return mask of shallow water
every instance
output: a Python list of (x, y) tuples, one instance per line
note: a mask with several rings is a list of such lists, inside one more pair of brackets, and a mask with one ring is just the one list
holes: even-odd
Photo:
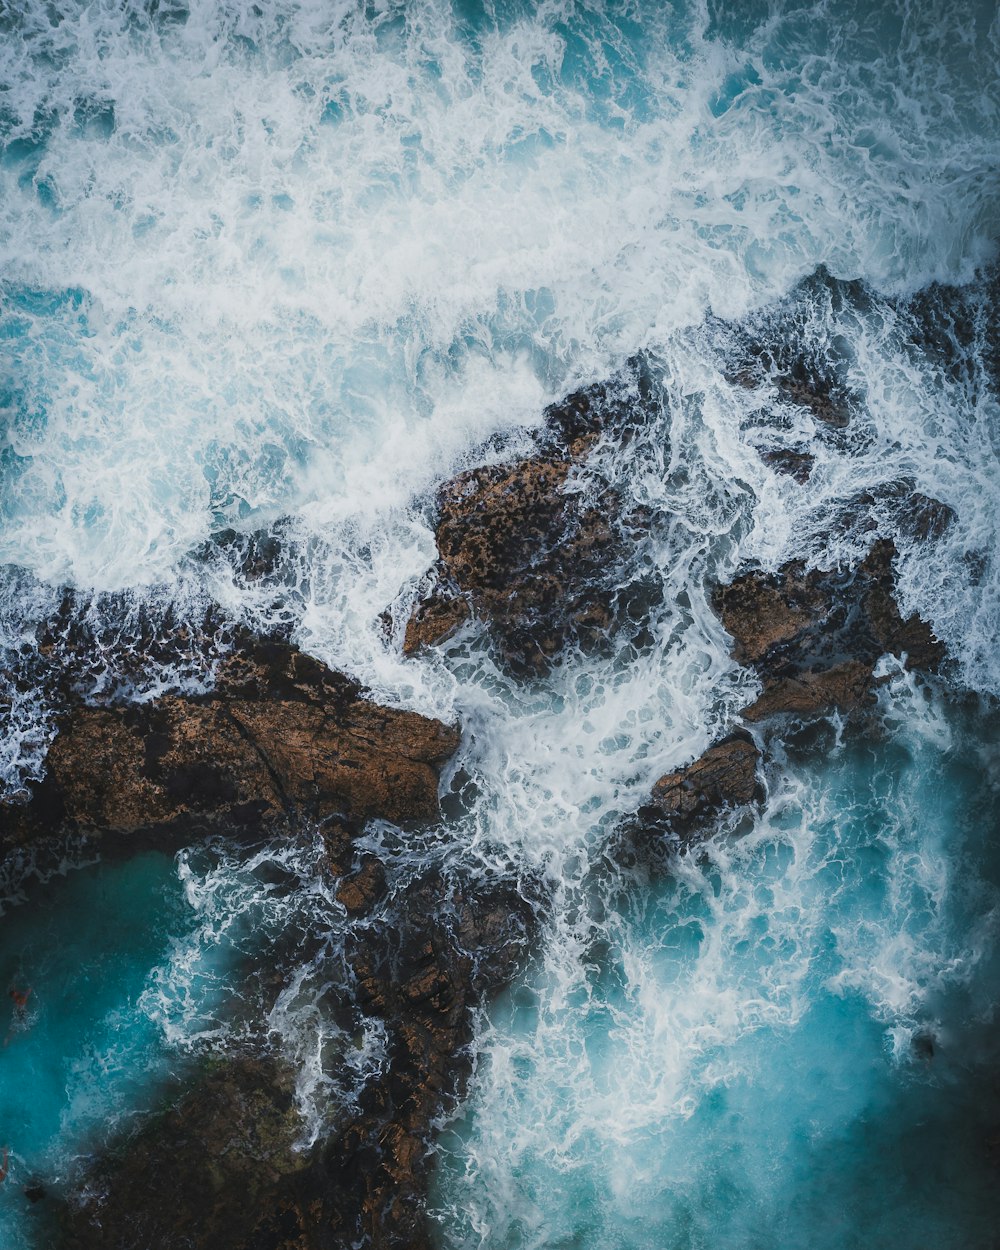
[[(432, 851), (465, 866), (510, 861), (547, 874), (555, 916), (527, 978), (480, 1021), (478, 1082), (465, 1117), (445, 1138), (433, 1204), (444, 1246), (532, 1246), (981, 1244), (989, 1227), (993, 1098), (996, 722), (952, 693), (1000, 694), (1000, 505), (994, 292), (974, 275), (996, 255), (1000, 158), (1000, 27), (994, 5), (890, 4), (333, 4), (312, 0), (26, 3), (0, 14), (0, 778), (14, 793), (41, 771), (54, 722), (39, 688), (36, 628), (73, 585), (99, 628), (87, 693), (143, 698), (212, 681), (207, 665), (167, 661), (137, 680), (126, 655), (150, 619), (200, 619), (209, 598), (258, 628), (280, 621), (309, 652), (367, 682), (380, 698), (462, 723), (464, 745), (441, 787), (463, 786), (444, 843), (404, 847), (377, 825), (370, 842), (410, 866)], [(330, 1021), (341, 920), (308, 845), (105, 865), (54, 879), (4, 916), (0, 957), (37, 992), (33, 1055), (44, 1093), (23, 1168), (64, 1176), (100, 1115), (65, 1077), (81, 1036), (119, 1065), (108, 1087), (116, 1117), (153, 1099), (162, 1069), (241, 1030), (270, 1028), (299, 1066), (305, 1142), (343, 1093), (330, 1054), (358, 1081), (377, 1064), (380, 1038), (343, 1039)], [(600, 448), (580, 485), (607, 480), (651, 522), (620, 578), (653, 588), (647, 631), (621, 634), (608, 656), (573, 656), (530, 687), (500, 672), (475, 627), (437, 653), (406, 661), (384, 635), (383, 609), (402, 622), (433, 555), (433, 489), (457, 469), (525, 444), (546, 403), (643, 350), (656, 401), (627, 449)], [(887, 667), (881, 737), (818, 741), (774, 765), (766, 813), (741, 841), (722, 840), (655, 880), (620, 879), (603, 853), (610, 833), (662, 773), (700, 753), (754, 694), (708, 605), (705, 587), (747, 561), (851, 562), (878, 532), (897, 539), (902, 604), (931, 620), (954, 662), (932, 694)], [(740, 330), (826, 363), (856, 398), (850, 429), (832, 431), (767, 387), (752, 392), (736, 381)], [(843, 501), (904, 479), (956, 512), (943, 538), (917, 544), (888, 504), (867, 519)], [(280, 573), (248, 585), (205, 540), (225, 525), (249, 532), (285, 517)], [(74, 966), (100, 968), (103, 993), (55, 1019), (42, 1010)], [(817, 463), (805, 488), (765, 466), (759, 447), (809, 447)], [(275, 1003), (246, 970), (273, 956), (298, 971)], [(924, 323), (907, 298), (933, 281), (973, 285), (941, 294)], [(18, 968), (34, 924), (58, 974)], [(135, 937), (98, 916), (136, 912)], [(0, 1075), (0, 1100), (23, 1097), (21, 1079)]]
[[(50, 1190), (65, 1180), (76, 1156), (104, 1140), (108, 1126), (146, 1105), (157, 1085), (166, 1082), (172, 1064), (161, 1043), (159, 1029), (140, 1006), (150, 972), (164, 957), (181, 921), (181, 889), (171, 858), (146, 852), (120, 863), (96, 864), (31, 883), (17, 903), (4, 909), (0, 976), (5, 990), (3, 1012), (4, 1043), (0, 1063), (0, 1135), (9, 1154), (0, 1229), (5, 1244), (15, 1246), (21, 1219), (43, 1220), (48, 1204), (42, 1199), (34, 1207), (21, 1191), (36, 1184)], [(30, 994), (22, 1010), (7, 998), (10, 990)]]

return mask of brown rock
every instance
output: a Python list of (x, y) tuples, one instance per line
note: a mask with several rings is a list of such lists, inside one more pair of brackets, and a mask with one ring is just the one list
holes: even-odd
[(514, 882), (463, 887), (434, 873), (411, 885), (393, 904), (394, 927), (356, 930), (348, 952), (363, 1010), (387, 1022), (389, 1074), (366, 1089), (357, 1119), (326, 1155), (336, 1166), (337, 1184), (328, 1191), (325, 1217), (336, 1236), (333, 1243), (420, 1250), (430, 1245), (423, 1215), (423, 1200), (429, 1175), (428, 1141), (433, 1121), (463, 1097), (471, 1070), (472, 1008), (510, 982), (523, 963), (537, 925), (534, 908)]
[(602, 575), (617, 546), (612, 521), (617, 512), (617, 499), (605, 491), (596, 508), (583, 505), (580, 494), (565, 491), (575, 461), (540, 454), (512, 465), (483, 468), (464, 473), (446, 485), (439, 494), (440, 518), (437, 531), (440, 586), (416, 608), (407, 627), (403, 648), (408, 652), (445, 640), (470, 614), (485, 620), (507, 661), (516, 669), (542, 669), (571, 636), (586, 642), (604, 635), (610, 621), (610, 596)]
[(813, 715), (836, 709), (845, 712), (861, 710), (872, 702), (873, 670), (880, 656), (887, 652), (906, 657), (907, 668), (933, 671), (943, 658), (943, 649), (927, 624), (915, 615), (903, 621), (894, 598), (894, 545), (885, 540), (875, 543), (865, 560), (853, 572), (806, 570), (800, 562), (789, 563), (772, 576), (751, 570), (715, 592), (713, 604), (724, 626), (733, 638), (733, 658), (753, 666), (763, 682), (763, 694), (743, 715), (753, 722), (778, 713)]
[(438, 813), (436, 767), (458, 747), (458, 730), (411, 712), (381, 707), (367, 699), (360, 687), (289, 645), (243, 638), (220, 668), (215, 690), (205, 697), (166, 696), (147, 704), (99, 708), (76, 705), (64, 714), (47, 759), (47, 774), (29, 805), (3, 808), (5, 845), (63, 827), (94, 833), (124, 833), (223, 825), (238, 829), (272, 824), (295, 812), (322, 817), (337, 811), (359, 819), (378, 815), (393, 821), (433, 819)]
[(542, 671), (569, 640), (592, 646), (607, 635), (615, 616), (614, 590), (607, 569), (622, 552), (618, 498), (605, 488), (592, 497), (571, 489), (574, 475), (594, 446), (601, 430), (613, 425), (625, 439), (631, 414), (644, 403), (642, 388), (633, 378), (631, 383), (588, 388), (549, 409), (537, 454), (516, 462), (471, 469), (445, 484), (439, 492), (436, 535), (439, 557), (432, 586), (416, 606), (406, 628), (403, 647), (407, 654), (448, 639), (469, 616), (486, 622), (502, 656), (513, 669)]
[(761, 696), (742, 713), (745, 720), (756, 723), (778, 713), (788, 713), (806, 716), (821, 715), (834, 710), (848, 712), (860, 709), (874, 702), (872, 665), (859, 661), (848, 661), (843, 664), (822, 671), (809, 671), (776, 680), (768, 684)]
[(844, 389), (820, 376), (778, 375), (771, 379), (782, 398), (791, 403), (807, 408), (816, 419), (833, 428), (844, 428), (851, 422), (850, 398)]
[(467, 599), (459, 596), (448, 598), (433, 594), (418, 604), (406, 626), (403, 644), (404, 654), (411, 655), (425, 647), (439, 644), (452, 636), (470, 618), (471, 608)]
[(936, 637), (928, 624), (915, 613), (903, 620), (893, 595), (894, 579), (892, 564), (896, 550), (891, 542), (882, 540), (874, 545), (861, 568), (865, 576), (864, 611), (871, 624), (872, 632), (884, 651), (900, 656), (906, 655), (906, 668), (919, 671), (935, 671), (946, 656), (943, 645)]
[(384, 893), (386, 883), (384, 870), (380, 861), (373, 856), (365, 856), (356, 870), (342, 879), (338, 886), (336, 898), (352, 917), (371, 910), (375, 903)]
[(808, 630), (820, 624), (833, 609), (834, 604), (821, 577), (814, 573), (807, 573), (802, 562), (785, 564), (777, 575), (750, 572), (719, 588), (714, 596), (713, 605), (723, 624), (734, 640), (733, 655), (739, 662), (756, 664), (776, 648), (799, 638)]
[(742, 806), (759, 800), (762, 795), (757, 770), (762, 755), (748, 734), (736, 733), (715, 744), (690, 765), (662, 777), (653, 788), (653, 804), (675, 832), (687, 834), (727, 809)]

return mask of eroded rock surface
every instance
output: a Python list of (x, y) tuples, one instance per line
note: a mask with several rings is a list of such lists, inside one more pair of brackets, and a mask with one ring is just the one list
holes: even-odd
[(570, 639), (587, 647), (605, 638), (616, 616), (615, 587), (608, 570), (621, 556), (628, 522), (621, 517), (620, 501), (611, 489), (575, 490), (575, 475), (604, 430), (614, 427), (621, 435), (644, 400), (639, 366), (627, 378), (578, 392), (548, 411), (537, 454), (517, 462), (475, 468), (446, 483), (439, 492), (436, 535), (439, 557), (428, 588), (407, 622), (402, 648), (408, 654), (446, 640), (469, 618), (484, 620), (501, 655), (511, 668), (527, 672), (543, 670)]
[(777, 713), (820, 714), (834, 710), (851, 713), (873, 702), (874, 667), (885, 652), (904, 657), (908, 668), (932, 672), (943, 659), (944, 650), (927, 623), (915, 614), (903, 620), (895, 601), (894, 546), (889, 540), (876, 541), (865, 560), (852, 572), (808, 570), (799, 561), (786, 564), (774, 575), (751, 571), (716, 590), (713, 606), (733, 640), (733, 658), (755, 668), (765, 687), (759, 699), (743, 713), (747, 720), (758, 721)]
[(145, 703), (96, 707), (75, 703), (62, 716), (46, 762), (47, 772), (29, 804), (0, 807), (4, 848), (61, 829), (104, 834), (224, 825), (230, 829), (266, 829), (295, 812), (318, 817), (337, 812), (360, 818), (379, 816), (395, 821), (432, 819), (437, 813), (438, 765), (456, 750), (459, 730), (415, 713), (381, 707), (368, 699), (358, 685), (286, 643), (243, 637), (221, 663), (214, 689), (204, 696), (165, 695)]
[(653, 788), (651, 811), (646, 814), (661, 820), (674, 833), (684, 838), (691, 836), (725, 811), (759, 801), (763, 795), (758, 773), (762, 754), (748, 733), (737, 732), (716, 743), (692, 763), (661, 778)]
[(357, 989), (343, 1023), (379, 1020), (385, 1033), (384, 1057), (353, 1096), (330, 1108), (333, 1122), (325, 1139), (308, 1152), (294, 1149), (301, 1124), (294, 1109), (292, 1073), (275, 1058), (230, 1056), (220, 1060), (166, 1113), (151, 1121), (90, 1173), (83, 1201), (66, 1209), (66, 1250), (172, 1250), (181, 1244), (192, 1250), (341, 1250), (352, 1245), (381, 1250), (420, 1250), (431, 1245), (424, 1213), (433, 1124), (463, 1096), (471, 1068), (472, 1008), (507, 984), (523, 964), (536, 928), (535, 914), (515, 881), (463, 882), (432, 872), (392, 893), (381, 870), (373, 871), (371, 857), (353, 858), (349, 831), (337, 825), (330, 832), (331, 871), (350, 865), (348, 898), (354, 917), (345, 955)]

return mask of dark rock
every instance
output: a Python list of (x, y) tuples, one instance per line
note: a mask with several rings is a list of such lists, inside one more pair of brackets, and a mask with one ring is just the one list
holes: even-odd
[(283, 522), (269, 530), (261, 530), (248, 533), (229, 528), (217, 532), (195, 552), (195, 558), (207, 563), (220, 558), (230, 565), (235, 575), (244, 581), (250, 583), (273, 578), (281, 572), (287, 556), (287, 522)]
[(815, 456), (810, 453), (786, 448), (759, 449), (761, 460), (777, 472), (791, 477), (802, 485), (809, 480), (815, 461)]
[(799, 562), (790, 562), (773, 575), (752, 571), (717, 589), (712, 604), (733, 640), (733, 658), (754, 666), (764, 685), (762, 696), (743, 714), (753, 722), (778, 713), (813, 715), (836, 709), (845, 713), (860, 710), (870, 703), (875, 663), (887, 652), (906, 657), (907, 668), (933, 672), (944, 657), (943, 648), (926, 623), (915, 614), (903, 621), (895, 601), (894, 545), (882, 539), (874, 544), (865, 560), (854, 571), (808, 570)]
[[(290, 1179), (310, 1168), (310, 1156), (293, 1148), (302, 1126), (294, 1104), (294, 1076), (284, 1063), (270, 1058), (235, 1057), (216, 1062), (186, 1096), (124, 1143), (91, 1174), (81, 1203), (65, 1207), (64, 1250), (175, 1250), (180, 1246), (232, 1250), (282, 1242), (253, 1240), (265, 1211), (273, 1210), (270, 1220), (282, 1214)], [(319, 1239), (304, 1244), (319, 1247)]]
[(523, 964), (537, 927), (536, 910), (514, 881), (464, 886), (435, 873), (413, 883), (393, 903), (396, 926), (358, 929), (348, 952), (362, 1009), (388, 1022), (388, 1074), (368, 1085), (360, 1101), (359, 1116), (324, 1153), (334, 1181), (327, 1194), (323, 1220), (335, 1231), (335, 1245), (363, 1244), (411, 1250), (430, 1246), (423, 1214), (423, 1200), (429, 1175), (428, 1141), (433, 1121), (463, 1098), (471, 1070), (472, 1008), (508, 984)]
[(747, 733), (737, 732), (716, 743), (694, 762), (661, 778), (653, 787), (652, 806), (666, 822), (671, 831), (687, 837), (726, 810), (761, 801), (762, 793), (758, 772), (761, 756), (759, 749)]
[(957, 515), (949, 505), (919, 492), (912, 478), (901, 478), (853, 495), (842, 505), (840, 526), (847, 533), (861, 534), (879, 532), (897, 532), (904, 538), (914, 542), (926, 542), (941, 538), (955, 520)]
[(729, 379), (750, 389), (766, 386), (774, 388), (780, 401), (807, 410), (825, 430), (838, 431), (848, 426), (862, 402), (849, 385), (849, 352), (846, 339), (835, 331), (839, 321), (870, 305), (870, 295), (864, 284), (835, 278), (821, 265), (777, 307), (771, 306), (751, 314), (739, 324), (713, 323), (720, 334)]
[(188, 830), (206, 827), (269, 828), (294, 812), (321, 817), (338, 811), (357, 818), (379, 816), (395, 821), (432, 819), (438, 814), (436, 766), (454, 752), (459, 740), (458, 730), (411, 712), (381, 707), (368, 699), (358, 685), (287, 644), (242, 636), (220, 666), (214, 691), (202, 697), (167, 695), (148, 703), (105, 707), (71, 706), (62, 716), (47, 758), (47, 772), (29, 804), (0, 806), (4, 847), (65, 828), (96, 834), (132, 834), (139, 830)]
[(486, 466), (468, 471), (446, 483), (439, 492), (436, 535), (439, 557), (430, 586), (416, 606), (406, 627), (403, 646), (406, 655), (448, 639), (469, 617), (485, 621), (502, 656), (513, 669), (528, 672), (543, 670), (570, 640), (591, 647), (606, 637), (616, 616), (616, 589), (608, 571), (623, 553), (623, 533), (629, 524), (620, 517), (620, 500), (606, 487), (588, 495), (568, 488), (602, 432), (611, 429), (624, 440), (650, 399), (638, 364), (624, 379), (578, 392), (548, 410), (537, 454), (514, 463)]
[[(380, 1250), (420, 1250), (431, 1245), (423, 1212), (434, 1123), (463, 1096), (471, 1069), (472, 1011), (487, 997), (506, 985), (523, 965), (537, 926), (534, 910), (514, 881), (463, 883), (434, 872), (392, 894), (367, 859), (353, 877), (369, 873), (346, 950), (359, 1020), (381, 1019), (387, 1046), (383, 1064), (340, 1104), (329, 1108), (334, 1120), (328, 1137), (307, 1153), (293, 1148), (301, 1126), (292, 1101), (292, 1073), (273, 1057), (231, 1057), (220, 1060), (165, 1114), (148, 1123), (91, 1171), (83, 1187), (83, 1202), (67, 1211), (65, 1250), (157, 1250), (184, 1245), (191, 1250), (337, 1250), (352, 1245)], [(331, 849), (341, 856), (347, 847), (347, 831), (333, 831)]]

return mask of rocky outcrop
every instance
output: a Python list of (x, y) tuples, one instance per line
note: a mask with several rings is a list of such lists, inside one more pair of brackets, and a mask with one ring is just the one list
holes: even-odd
[(392, 893), (370, 856), (354, 860), (349, 831), (342, 825), (330, 828), (330, 871), (352, 868), (341, 882), (341, 897), (355, 915), (345, 952), (355, 995), (342, 1023), (381, 1020), (386, 1043), (382, 1064), (333, 1113), (329, 1135), (308, 1153), (294, 1149), (300, 1126), (292, 1101), (292, 1073), (273, 1057), (229, 1057), (214, 1061), (208, 1072), (164, 1114), (152, 1120), (88, 1175), (80, 1202), (65, 1209), (65, 1250), (174, 1250), (337, 1250), (359, 1244), (378, 1250), (420, 1250), (431, 1245), (423, 1213), (434, 1123), (463, 1096), (471, 1068), (472, 1011), (484, 998), (505, 986), (523, 964), (536, 928), (535, 913), (515, 881), (463, 882), (432, 872)]
[(663, 776), (653, 787), (652, 802), (644, 814), (647, 821), (663, 825), (668, 831), (687, 841), (726, 811), (759, 802), (764, 795), (759, 776), (761, 753), (749, 734), (738, 731), (715, 744), (691, 764)]
[(437, 813), (438, 765), (452, 754), (460, 741), (457, 729), (415, 713), (378, 706), (356, 684), (286, 643), (241, 636), (220, 664), (214, 689), (204, 696), (165, 695), (144, 703), (94, 707), (76, 701), (62, 715), (47, 760), (47, 772), (28, 804), (2, 807), (4, 849), (61, 828), (103, 836), (220, 827), (232, 830), (270, 829), (295, 813), (317, 817), (336, 812), (359, 818), (378, 816), (394, 821), (433, 819)]
[(908, 668), (932, 672), (943, 659), (943, 648), (925, 621), (915, 614), (903, 620), (895, 601), (894, 545), (883, 539), (874, 544), (865, 560), (852, 572), (809, 570), (800, 562), (787, 563), (774, 575), (751, 570), (716, 590), (712, 604), (733, 641), (733, 658), (754, 668), (763, 683), (763, 693), (743, 714), (749, 722), (781, 713), (816, 715), (831, 711), (856, 712), (873, 701), (874, 667), (885, 652), (904, 657)]
[(629, 521), (621, 516), (620, 501), (609, 488), (575, 489), (575, 476), (603, 431), (614, 428), (622, 438), (644, 403), (642, 370), (637, 363), (622, 379), (575, 393), (548, 411), (536, 454), (520, 461), (471, 469), (448, 482), (439, 491), (436, 533), (439, 560), (405, 628), (403, 651), (408, 654), (446, 640), (469, 618), (484, 621), (507, 666), (522, 672), (543, 671), (570, 640), (589, 647), (606, 637), (616, 618), (616, 589), (608, 568), (620, 558)]
[(361, 1009), (386, 1021), (388, 1078), (370, 1084), (361, 1099), (361, 1114), (325, 1152), (336, 1183), (328, 1192), (325, 1218), (338, 1234), (335, 1244), (358, 1244), (414, 1250), (430, 1245), (423, 1215), (423, 1202), (431, 1161), (427, 1147), (432, 1123), (463, 1097), (471, 1070), (472, 1008), (507, 985), (523, 965), (537, 925), (530, 889), (511, 881), (464, 886), (435, 873), (416, 882), (399, 896), (394, 908), (399, 921), (391, 928), (357, 929), (349, 951)]
[[(741, 715), (752, 725), (782, 714), (807, 719), (835, 712), (854, 716), (875, 702), (875, 665), (886, 652), (903, 657), (908, 668), (933, 672), (945, 656), (942, 645), (919, 615), (903, 618), (895, 601), (894, 545), (880, 539), (855, 571), (807, 570), (801, 562), (787, 563), (775, 575), (750, 570), (715, 591), (712, 604), (733, 641), (733, 657), (754, 669), (764, 686), (760, 695)], [(717, 742), (692, 763), (661, 778), (653, 787), (652, 802), (639, 810), (637, 827), (627, 830), (633, 848), (643, 842), (643, 834), (655, 829), (667, 833), (670, 845), (688, 842), (705, 832), (725, 812), (760, 801), (763, 793), (759, 778), (763, 758), (754, 740), (742, 730)], [(907, 500), (918, 531), (932, 533), (934, 526), (948, 525), (948, 512), (937, 502), (920, 498)]]

